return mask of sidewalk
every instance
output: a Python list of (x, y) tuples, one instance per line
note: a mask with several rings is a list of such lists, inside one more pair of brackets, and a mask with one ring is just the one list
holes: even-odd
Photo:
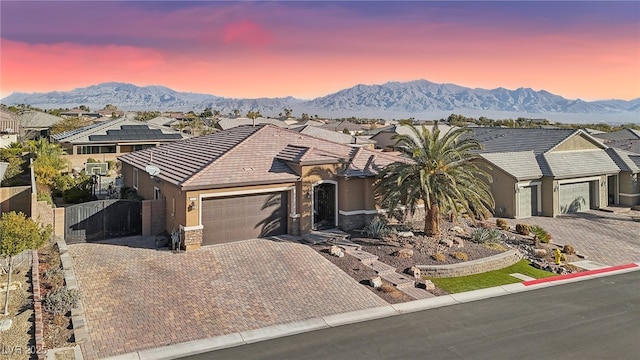
[(172, 359), (227, 348), (233, 347), (316, 330), (344, 325), (414, 312), (505, 295), (607, 276), (640, 270), (640, 262), (567, 275), (563, 275), (467, 292), (425, 299), (345, 313), (314, 318), (303, 321), (272, 326), (259, 329), (193, 341), (169, 346), (139, 351), (108, 358), (108, 360), (152, 360)]

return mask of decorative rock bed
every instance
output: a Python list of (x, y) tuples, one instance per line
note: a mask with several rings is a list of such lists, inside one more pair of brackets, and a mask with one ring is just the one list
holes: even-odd
[(444, 265), (416, 265), (416, 268), (420, 269), (421, 275), (424, 276), (438, 278), (457, 277), (477, 274), (500, 269), (513, 265), (523, 258), (522, 254), (516, 249), (509, 250), (489, 257), (460, 263)]

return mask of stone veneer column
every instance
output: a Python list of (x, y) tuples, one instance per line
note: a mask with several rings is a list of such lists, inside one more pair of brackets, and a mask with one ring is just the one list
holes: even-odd
[(184, 250), (195, 250), (200, 248), (202, 243), (203, 233), (203, 227), (201, 226), (186, 227), (180, 226), (180, 234), (184, 248)]

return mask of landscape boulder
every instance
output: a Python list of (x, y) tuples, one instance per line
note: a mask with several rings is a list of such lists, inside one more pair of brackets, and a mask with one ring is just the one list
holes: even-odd
[(414, 237), (414, 233), (410, 231), (404, 231), (402, 232), (398, 232), (397, 235), (398, 237), (403, 238), (407, 238)]
[(405, 248), (401, 249), (396, 252), (395, 251), (395, 256), (399, 257), (400, 258), (408, 258), (412, 257), (414, 253), (412, 249), (408, 249)]
[(379, 276), (372, 278), (369, 281), (370, 286), (377, 289), (378, 288), (382, 286), (382, 278)]
[(332, 245), (330, 248), (330, 254), (333, 256), (339, 257), (343, 257), (344, 255), (344, 253), (340, 247), (336, 245)]
[(534, 249), (534, 255), (539, 258), (545, 258), (547, 255), (548, 254), (546, 249), (542, 249), (536, 248), (538, 249)]
[(458, 247), (456, 248), (463, 248), (464, 246), (464, 240), (461, 238), (457, 238), (457, 237), (453, 239), (454, 244)]
[(418, 267), (414, 266), (413, 266), (409, 268), (407, 272), (413, 276), (415, 278), (420, 278), (421, 276), (421, 271)]
[(445, 238), (444, 238), (439, 241), (439, 243), (442, 245), (444, 245), (448, 247), (449, 248), (453, 247), (454, 243), (453, 240)]

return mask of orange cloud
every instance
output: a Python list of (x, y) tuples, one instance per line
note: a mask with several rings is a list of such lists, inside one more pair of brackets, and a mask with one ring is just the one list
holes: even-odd
[(268, 32), (255, 23), (247, 20), (244, 20), (236, 23), (229, 24), (225, 27), (223, 39), (225, 43), (241, 43), (253, 46), (261, 47), (273, 42), (273, 36)]

